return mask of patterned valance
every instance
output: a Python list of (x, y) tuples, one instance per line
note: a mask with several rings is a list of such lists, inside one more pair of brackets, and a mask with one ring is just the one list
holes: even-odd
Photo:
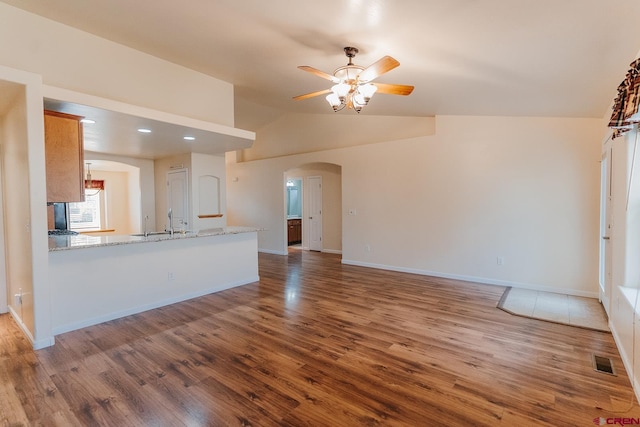
[(85, 180), (85, 189), (91, 189), (104, 190), (104, 180)]
[(632, 129), (634, 124), (640, 122), (640, 118), (638, 114), (638, 110), (640, 102), (640, 58), (633, 61), (630, 65), (630, 69), (618, 88), (618, 94), (614, 101), (612, 116), (608, 126), (614, 129), (613, 138), (617, 137)]

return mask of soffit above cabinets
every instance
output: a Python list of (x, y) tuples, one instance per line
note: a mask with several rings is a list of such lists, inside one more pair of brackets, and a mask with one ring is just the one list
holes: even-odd
[[(127, 112), (119, 111), (49, 98), (44, 98), (45, 109), (83, 116), (96, 122), (83, 124), (84, 150), (94, 152), (138, 158), (155, 159), (191, 152), (214, 155), (224, 155), (225, 152), (238, 150), (251, 147), (255, 137), (254, 133), (238, 129), (132, 106), (127, 106)], [(150, 129), (151, 133), (141, 133), (137, 129)], [(185, 136), (192, 137), (192, 140), (184, 140)], [(130, 114), (129, 110), (140, 114)]]

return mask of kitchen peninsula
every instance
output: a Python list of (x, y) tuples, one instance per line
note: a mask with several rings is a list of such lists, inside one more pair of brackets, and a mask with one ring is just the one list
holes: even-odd
[(54, 335), (211, 293), (258, 281), (257, 238), (258, 228), (230, 226), (205, 230), (194, 233), (178, 233), (170, 234), (93, 236), (83, 235), (49, 237), (49, 280), (52, 298), (52, 323)]

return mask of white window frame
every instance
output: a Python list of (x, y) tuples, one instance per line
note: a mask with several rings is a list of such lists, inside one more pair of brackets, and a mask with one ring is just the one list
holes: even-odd
[[(96, 194), (96, 189), (85, 189), (85, 202), (81, 202), (69, 203), (69, 229), (77, 231), (94, 231), (104, 229), (106, 222), (106, 205), (105, 201), (106, 199), (105, 190), (101, 190)], [(78, 214), (72, 214), (72, 209), (79, 209), (82, 211), (93, 211), (92, 220), (84, 222), (79, 221), (73, 222), (73, 216)], [(97, 201), (97, 206), (94, 205)]]

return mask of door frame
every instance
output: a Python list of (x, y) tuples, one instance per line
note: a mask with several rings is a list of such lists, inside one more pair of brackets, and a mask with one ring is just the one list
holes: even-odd
[[(279, 189), (281, 195), (282, 240), (281, 249), (273, 252), (282, 255), (289, 255), (289, 249), (287, 244), (286, 185), (287, 178), (300, 178), (303, 182), (303, 204), (302, 211), (303, 219), (302, 250), (309, 250), (307, 229), (309, 206), (309, 195), (308, 178), (315, 176), (322, 176), (323, 186), (323, 195), (331, 202), (328, 206), (323, 199), (323, 221), (322, 252), (342, 254), (342, 239), (345, 223), (342, 210), (343, 166), (339, 164), (330, 162), (313, 162), (297, 164), (283, 170), (282, 184)], [(335, 248), (326, 246), (327, 242), (338, 244)], [(326, 233), (330, 233), (331, 239), (325, 242)], [(325, 174), (329, 176), (328, 181)]]
[[(285, 253), (288, 253), (289, 244), (288, 243), (288, 190), (287, 183), (289, 180), (296, 181), (300, 181), (300, 188), (301, 208), (300, 219), (302, 224), (304, 224), (305, 206), (305, 196), (304, 194), (305, 178), (301, 176), (287, 176), (285, 171), (284, 182), (284, 209), (285, 239), (284, 237), (285, 245)], [(300, 244), (303, 249), (305, 249), (304, 242), (305, 244), (304, 233), (301, 232), (301, 242)]]
[(600, 245), (599, 298), (608, 316), (610, 316), (610, 308), (612, 293), (612, 243), (611, 238), (613, 233), (612, 214), (612, 180), (613, 172), (612, 149), (611, 144), (602, 152), (601, 171), (601, 198), (600, 215)]
[[(306, 233), (303, 221), (303, 240), (305, 233), (308, 237), (308, 246), (309, 250), (322, 252), (323, 247), (322, 238), (323, 233), (322, 224), (322, 204), (323, 200), (322, 189), (322, 176), (319, 175), (315, 176), (311, 176), (307, 177), (307, 199), (309, 208), (307, 213), (309, 221), (307, 222)], [(312, 229), (314, 222), (318, 220), (313, 218), (314, 214), (311, 207), (314, 203), (318, 203), (320, 207), (320, 220), (316, 223), (319, 229), (319, 233), (320, 237), (317, 243), (314, 242), (312, 238)], [(320, 188), (319, 193), (311, 189), (311, 184), (317, 180), (319, 182)], [(315, 196), (318, 200), (313, 200)]]
[[(165, 215), (168, 215), (168, 209), (172, 207), (171, 200), (170, 175), (180, 173), (184, 173), (185, 181), (185, 190), (183, 198), (184, 210), (184, 225), (185, 231), (189, 229), (191, 221), (190, 210), (190, 194), (189, 177), (188, 168), (177, 168), (175, 169), (171, 169), (167, 172), (166, 177), (167, 181), (166, 194), (166, 208)], [(167, 222), (167, 230), (169, 227), (169, 221), (167, 217), (165, 217)], [(177, 229), (175, 222), (173, 223), (174, 229)]]

